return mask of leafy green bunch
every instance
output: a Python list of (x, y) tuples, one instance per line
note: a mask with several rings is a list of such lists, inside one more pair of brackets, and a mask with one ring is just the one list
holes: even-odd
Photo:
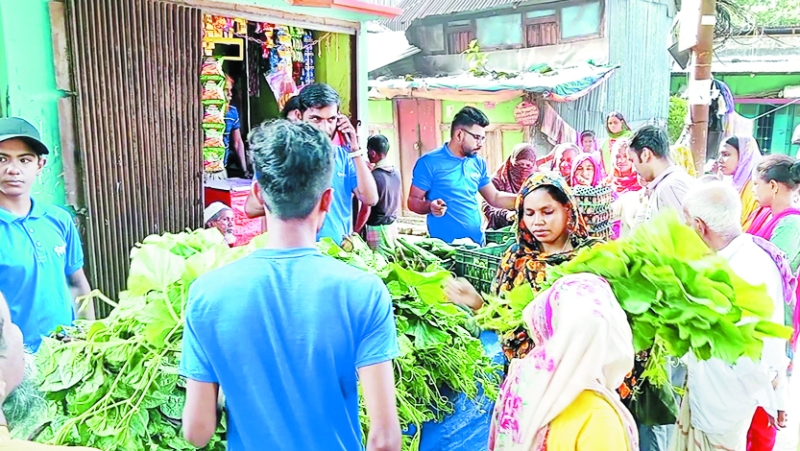
[[(453, 403), (442, 390), (463, 393), (470, 399), (476, 399), (481, 388), (488, 399), (496, 399), (500, 381), (499, 369), (486, 354), (474, 328), (469, 314), (453, 304), (445, 302), (443, 284), (451, 275), (436, 262), (429, 264), (423, 273), (409, 269), (404, 264), (415, 267), (420, 263), (414, 260), (399, 260), (393, 263), (386, 263), (364, 246), (356, 243), (351, 252), (346, 252), (331, 242), (324, 242), (324, 246), (328, 255), (376, 274), (382, 278), (392, 296), (397, 325), (400, 356), (394, 362), (397, 403), (401, 426), (409, 435), (404, 436), (403, 451), (411, 451), (419, 449), (422, 423), (441, 420), (454, 411)], [(362, 403), (361, 422), (366, 437), (368, 425)]]
[(726, 260), (713, 254), (695, 232), (681, 222), (673, 211), (655, 217), (644, 227), (637, 228), (629, 238), (610, 242), (580, 252), (575, 259), (548, 272), (548, 285), (567, 274), (592, 273), (607, 280), (620, 304), (627, 314), (632, 327), (635, 350), (639, 351), (662, 347), (670, 356), (681, 357), (691, 351), (702, 361), (715, 356), (731, 364), (741, 357), (760, 358), (764, 337), (790, 338), (791, 329), (769, 322), (774, 306), (764, 286), (751, 286), (733, 272)]
[[(131, 254), (131, 264), (126, 291), (121, 292), (118, 305), (97, 292), (92, 295), (116, 307), (110, 316), (103, 320), (77, 322), (75, 326), (61, 329), (51, 338), (45, 338), (36, 356), (41, 390), (50, 404), (45, 426), (37, 441), (58, 444), (90, 446), (106, 451), (144, 451), (195, 450), (181, 436), (180, 421), (185, 399), (185, 383), (178, 373), (185, 308), (190, 284), (200, 275), (240, 258), (259, 247), (262, 237), (244, 248), (229, 249), (220, 233), (214, 229), (147, 237)], [(224, 419), (219, 431), (205, 450), (225, 450), (220, 434), (225, 430)]]

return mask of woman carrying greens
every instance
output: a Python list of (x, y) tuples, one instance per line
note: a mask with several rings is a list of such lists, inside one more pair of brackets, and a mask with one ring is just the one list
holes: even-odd
[[(554, 172), (539, 172), (531, 176), (522, 186), (516, 202), (517, 217), (515, 242), (504, 254), (495, 282), (494, 290), (496, 295), (507, 291), (528, 282), (536, 293), (544, 283), (547, 269), (570, 260), (582, 249), (601, 243), (599, 239), (591, 238), (571, 192), (564, 179)], [(466, 280), (458, 280), (446, 288), (449, 299), (455, 303), (469, 306), (476, 310), (484, 303), (481, 295)], [(524, 328), (520, 328), (503, 338), (505, 355), (509, 359), (523, 357), (533, 345)]]

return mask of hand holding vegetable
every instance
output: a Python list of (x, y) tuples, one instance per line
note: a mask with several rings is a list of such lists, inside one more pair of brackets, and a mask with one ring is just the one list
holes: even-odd
[(453, 278), (444, 283), (445, 294), (449, 302), (458, 305), (462, 305), (470, 308), (474, 311), (479, 310), (483, 305), (483, 299), (474, 287), (464, 278)]
[(445, 202), (441, 199), (437, 199), (432, 201), (430, 205), (430, 210), (432, 214), (436, 217), (443, 217), (446, 212), (447, 207)]

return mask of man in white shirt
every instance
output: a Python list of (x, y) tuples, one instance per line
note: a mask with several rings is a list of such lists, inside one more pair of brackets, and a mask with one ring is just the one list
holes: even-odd
[[(788, 359), (785, 354), (785, 340), (766, 338), (760, 363), (742, 356), (734, 366), (717, 359), (699, 361), (692, 355), (687, 356), (689, 370), (688, 385), (688, 406), (684, 404), (679, 422), (679, 434), (675, 444), (679, 450), (694, 449), (690, 441), (704, 442), (709, 448), (742, 451), (748, 449), (748, 431), (758, 408), (764, 410), (776, 422), (784, 417), (786, 374)], [(738, 194), (732, 186), (719, 181), (713, 181), (696, 186), (684, 197), (683, 210), (687, 223), (693, 227), (709, 247), (727, 260), (733, 271), (751, 285), (765, 285), (775, 307), (772, 321), (783, 324), (784, 298), (783, 279), (774, 258), (761, 246), (769, 246), (742, 231), (740, 220), (742, 205)], [(690, 412), (691, 424), (687, 424), (687, 406)]]

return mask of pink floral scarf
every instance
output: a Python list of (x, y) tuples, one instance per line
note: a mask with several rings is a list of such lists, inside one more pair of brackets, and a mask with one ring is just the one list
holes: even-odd
[(591, 390), (603, 397), (614, 407), (621, 419), (628, 435), (628, 451), (638, 450), (638, 434), (634, 419), (621, 402), (615, 390), (633, 367), (634, 352), (632, 342), (632, 333), (626, 317), (607, 282), (601, 278), (590, 274), (576, 274), (561, 278), (549, 289), (539, 295), (525, 310), (523, 315), (536, 346), (525, 358), (513, 360), (494, 409), (489, 440), (489, 451), (518, 451), (545, 450), (550, 423), (584, 391)]

